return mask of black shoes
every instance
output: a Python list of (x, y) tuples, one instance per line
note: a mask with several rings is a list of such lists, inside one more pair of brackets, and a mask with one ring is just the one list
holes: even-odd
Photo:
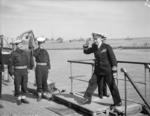
[(37, 102), (41, 101), (42, 97), (42, 93), (40, 92), (38, 92), (37, 95)]
[(30, 102), (25, 99), (21, 99), (21, 102), (26, 104), (30, 104), (28, 103)]
[(52, 98), (52, 94), (48, 93), (43, 93), (42, 98), (49, 100), (53, 99)]
[(122, 106), (122, 102), (117, 103), (119, 104), (114, 104), (117, 106)]
[(40, 96), (37, 97), (37, 102), (41, 101), (42, 97)]
[(82, 101), (82, 104), (90, 104), (91, 102), (91, 100), (87, 98), (83, 98), (85, 99)]
[(18, 99), (17, 100), (17, 105), (21, 105), (22, 103), (29, 104), (29, 103), (30, 102), (25, 99), (20, 99), (22, 100)]
[(21, 105), (22, 103), (20, 99), (17, 99), (17, 103), (16, 101), (17, 105)]
[(107, 94), (102, 94), (104, 95), (99, 95), (99, 98), (102, 99), (104, 98), (102, 97), (109, 97), (111, 95)]
[(99, 98), (102, 99), (103, 99), (103, 96), (100, 95)]
[(112, 104), (111, 107), (120, 106), (122, 106), (122, 102), (120, 102), (116, 104)]
[(37, 102), (41, 101), (42, 97), (44, 99), (51, 100), (52, 98), (52, 94), (48, 93), (46, 93), (46, 92), (42, 94), (40, 91), (37, 96)]
[(47, 95), (43, 95), (42, 98), (46, 99), (50, 99), (49, 98)]
[(109, 97), (111, 95), (107, 94), (105, 96), (105, 94), (102, 96)]
[(52, 96), (48, 94), (44, 95), (38, 95), (37, 100), (38, 102), (41, 101), (42, 97), (44, 99), (51, 100)]

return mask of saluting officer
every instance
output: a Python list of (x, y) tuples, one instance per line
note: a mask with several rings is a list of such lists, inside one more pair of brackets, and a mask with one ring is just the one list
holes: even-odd
[(23, 103), (29, 104), (29, 102), (26, 98), (27, 89), (28, 75), (28, 68), (33, 68), (33, 59), (32, 62), (29, 59), (27, 52), (24, 49), (24, 47), (21, 40), (16, 40), (14, 43), (16, 47), (16, 50), (15, 48), (13, 52), (12, 50), (11, 56), (9, 60), (8, 71), (11, 76), (14, 76), (14, 83), (15, 91), (15, 95), (17, 98), (17, 103), (19, 106), (22, 102)]
[(117, 63), (116, 58), (111, 46), (103, 42), (102, 42), (107, 38), (103, 36), (103, 35), (95, 33), (92, 33), (93, 38), (94, 40), (94, 44), (93, 42), (92, 47), (88, 47), (88, 46), (86, 43), (83, 47), (84, 49), (84, 53), (87, 54), (94, 53), (95, 59), (95, 67), (93, 75), (89, 82), (89, 84), (84, 96), (85, 98), (83, 102), (85, 105), (85, 103), (89, 103), (91, 102), (91, 98), (93, 93), (97, 87), (98, 84), (99, 88), (101, 91), (102, 93), (104, 82), (106, 82), (109, 88), (112, 95), (113, 100), (114, 102), (113, 106), (118, 106), (122, 105), (122, 104), (119, 92), (117, 87), (115, 83), (114, 77), (118, 76), (117, 75)]
[(51, 97), (49, 95), (51, 94), (48, 94), (48, 87), (47, 82), (49, 70), (51, 68), (50, 63), (49, 55), (46, 49), (44, 49), (44, 44), (46, 40), (46, 38), (42, 37), (38, 37), (37, 40), (38, 44), (38, 48), (34, 50), (33, 54), (35, 58), (36, 64), (35, 74), (36, 78), (37, 90), (38, 96), (37, 101), (40, 101), (42, 97), (48, 99)]

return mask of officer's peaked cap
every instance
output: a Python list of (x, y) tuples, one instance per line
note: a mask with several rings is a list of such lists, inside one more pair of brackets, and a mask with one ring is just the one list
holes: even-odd
[(15, 41), (10, 44), (16, 44), (17, 45), (23, 42), (21, 41), (23, 40), (17, 39)]
[(104, 40), (107, 38), (104, 36), (104, 35), (96, 33), (92, 33), (93, 38), (100, 38)]

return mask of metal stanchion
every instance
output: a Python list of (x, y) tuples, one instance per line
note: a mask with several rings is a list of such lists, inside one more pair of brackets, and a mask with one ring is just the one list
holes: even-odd
[(73, 94), (73, 83), (72, 70), (72, 63), (70, 61), (70, 73), (71, 85), (71, 89), (70, 94)]
[[(126, 74), (124, 72), (124, 78), (125, 82), (124, 80), (125, 90), (125, 116), (127, 116), (127, 83)], [(123, 71), (126, 72), (126, 70)]]
[(146, 71), (147, 67), (148, 66), (144, 65), (144, 75), (145, 87), (145, 100), (147, 95), (146, 92), (146, 87), (147, 89), (146, 84)]

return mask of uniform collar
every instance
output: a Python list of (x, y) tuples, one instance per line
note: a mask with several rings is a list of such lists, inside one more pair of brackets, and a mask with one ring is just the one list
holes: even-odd
[(104, 44), (102, 43), (98, 45), (98, 48), (102, 48), (100, 47)]

